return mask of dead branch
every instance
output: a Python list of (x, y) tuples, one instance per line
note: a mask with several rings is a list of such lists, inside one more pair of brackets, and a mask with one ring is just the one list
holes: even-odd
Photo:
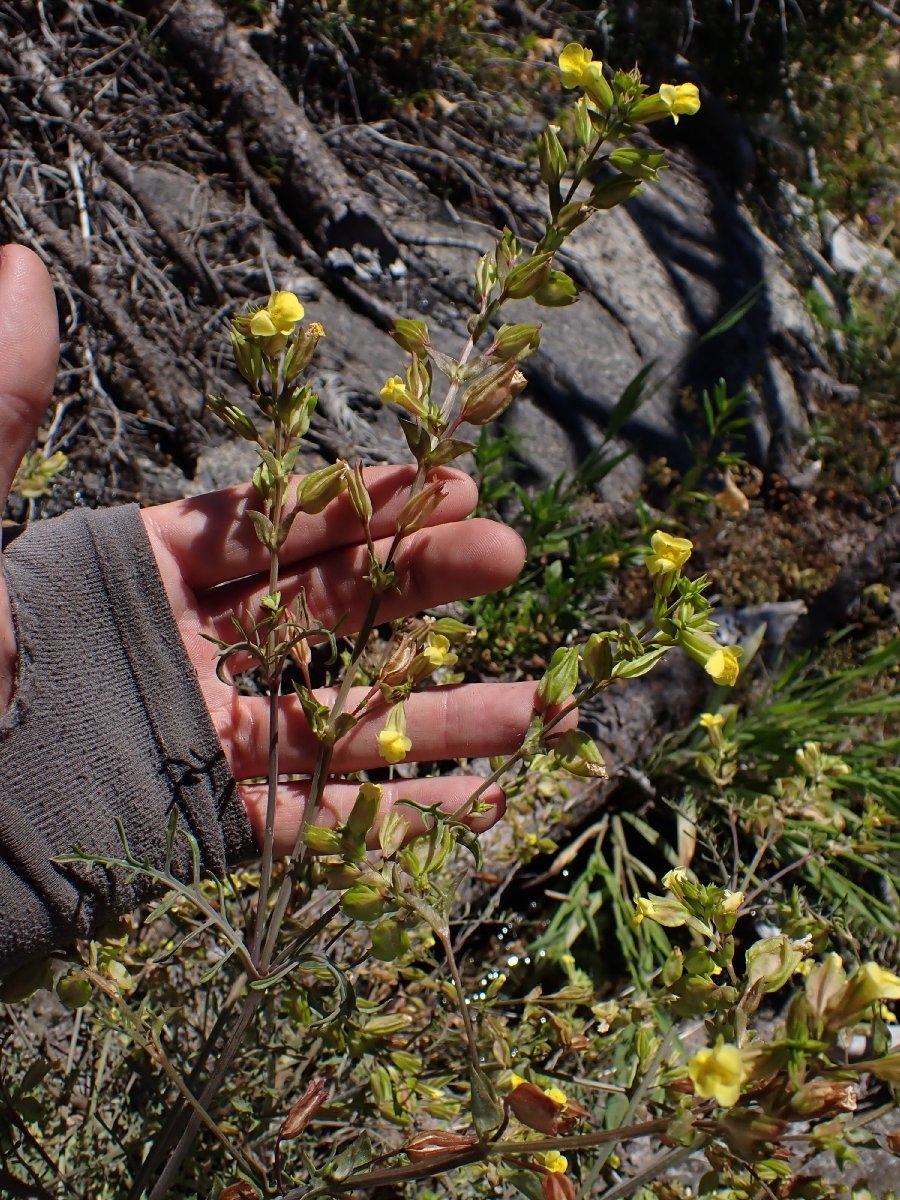
[[(307, 235), (327, 265), (329, 253), (338, 250), (377, 260), (385, 272), (401, 255), (375, 200), (360, 190), (299, 108), (284, 85), (249, 45), (243, 32), (233, 25), (213, 0), (184, 0), (172, 8), (161, 33), (223, 107), (240, 117), (268, 153), (284, 163), (281, 203), (290, 219)], [(147, 0), (145, 6), (154, 17), (161, 17), (168, 4), (162, 0)]]
[(25, 81), (34, 103), (57, 118), (73, 132), (100, 168), (134, 199), (152, 229), (158, 234), (174, 261), (178, 263), (202, 290), (204, 295), (213, 302), (221, 302), (224, 296), (222, 286), (208, 267), (186, 244), (180, 232), (157, 206), (136, 178), (130, 165), (107, 144), (98, 132), (72, 114), (71, 108), (62, 92), (63, 82), (47, 73), (42, 77), (27, 79), (24, 67), (12, 54), (0, 52), (0, 65), (7, 74), (20, 76)]
[(176, 436), (172, 441), (176, 460), (192, 469), (198, 448), (196, 427), (189, 414), (177, 400), (178, 384), (153, 347), (135, 332), (135, 327), (125, 314), (120, 297), (104, 283), (102, 268), (86, 263), (71, 240), (24, 191), (18, 188), (10, 175), (5, 186), (7, 202), (20, 211), (26, 223), (49, 250), (53, 259), (76, 281), (94, 310), (96, 317), (110, 329), (130, 361), (134, 375), (117, 363), (111, 369), (110, 382), (129, 408), (140, 412), (148, 407), (168, 424)]

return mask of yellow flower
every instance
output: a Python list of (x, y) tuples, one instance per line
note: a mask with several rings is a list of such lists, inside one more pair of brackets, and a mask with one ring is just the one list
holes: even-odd
[(653, 552), (646, 560), (646, 566), (652, 575), (668, 573), (677, 571), (687, 562), (693, 549), (693, 544), (689, 539), (677, 537), (658, 530), (651, 536), (651, 548)]
[(714, 1099), (721, 1107), (731, 1108), (738, 1102), (743, 1084), (748, 1077), (742, 1054), (736, 1045), (719, 1042), (715, 1047), (702, 1049), (689, 1062), (688, 1071), (697, 1095), (704, 1099)]
[(688, 82), (680, 85), (664, 84), (659, 87), (659, 99), (668, 110), (674, 121), (677, 125), (680, 115), (694, 115), (700, 108), (699, 92), (696, 84)]
[(408, 391), (402, 379), (398, 376), (394, 376), (389, 379), (381, 389), (379, 394), (381, 399), (386, 403), (402, 404), (408, 399), (409, 395)]
[(552, 1087), (545, 1090), (545, 1094), (556, 1103), (564, 1107), (568, 1104), (568, 1099), (564, 1093), (558, 1088)]
[(411, 740), (406, 734), (394, 729), (384, 729), (377, 735), (378, 749), (379, 756), (390, 764), (395, 764), (404, 760), (412, 746)]
[(733, 892), (726, 889), (719, 909), (720, 913), (725, 914), (730, 914), (738, 911), (744, 901), (745, 896), (743, 891), (737, 891)]
[(706, 730), (720, 730), (723, 728), (725, 721), (724, 715), (720, 713), (714, 714), (707, 712), (703, 712), (699, 718), (699, 725)]
[(551, 1150), (544, 1155), (543, 1162), (544, 1168), (552, 1173), (564, 1174), (568, 1167), (568, 1161), (566, 1157), (556, 1150)]
[(734, 686), (738, 678), (739, 672), (739, 656), (736, 650), (730, 647), (720, 647), (713, 652), (704, 665), (705, 670), (718, 685)]
[(254, 336), (269, 337), (279, 335), (286, 336), (292, 333), (296, 323), (303, 318), (304, 309), (294, 292), (279, 291), (272, 294), (265, 308), (255, 313), (250, 322), (250, 331)]
[(423, 657), (433, 669), (443, 666), (452, 666), (457, 662), (458, 656), (451, 650), (449, 639), (444, 635), (429, 633), (422, 651)]
[(663, 877), (661, 881), (664, 887), (676, 894), (679, 898), (683, 898), (683, 890), (682, 885), (689, 877), (687, 868), (683, 866), (678, 866), (668, 871)]
[(512, 1073), (509, 1080), (509, 1084), (510, 1090), (514, 1089), (526, 1081), (523, 1077), (515, 1073)]
[(875, 1001), (894, 1000), (900, 999), (900, 977), (875, 963), (870, 962), (861, 965), (848, 982), (848, 990), (852, 989), (853, 998), (861, 1007)]
[(642, 923), (644, 919), (653, 919), (656, 911), (656, 907), (650, 899), (643, 897), (635, 897), (635, 911), (633, 917), (633, 925), (638, 926)]
[(604, 77), (602, 62), (594, 62), (592, 51), (583, 47), (577, 43), (568, 43), (560, 54), (558, 61), (563, 86), (569, 88), (582, 87), (604, 112), (613, 105), (613, 95), (609, 84)]

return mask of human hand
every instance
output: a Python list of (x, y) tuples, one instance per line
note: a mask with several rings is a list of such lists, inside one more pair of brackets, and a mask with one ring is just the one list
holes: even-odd
[[(254, 614), (267, 586), (267, 557), (244, 514), (254, 504), (255, 491), (248, 485), (146, 509), (142, 515), (175, 620), (231, 770), (238, 780), (264, 777), (268, 760), (268, 702), (264, 698), (242, 697), (216, 676), (216, 651), (204, 633), (232, 640), (231, 612)], [(522, 545), (515, 533), (489, 520), (466, 520), (476, 501), (475, 485), (461, 472), (445, 470), (447, 494), (433, 514), (430, 526), (404, 540), (396, 560), (398, 587), (386, 595), (380, 618), (389, 619), (506, 585), (522, 566)], [(7, 247), (0, 263), (0, 479), (3, 499), (48, 401), (56, 359), (55, 307), (50, 282), (38, 258), (22, 247)], [(408, 732), (413, 744), (410, 760), (432, 761), (509, 753), (519, 746), (532, 714), (535, 686), (524, 683), (435, 688), (416, 694), (407, 705)], [(281, 591), (288, 601), (304, 588), (312, 615), (328, 626), (346, 614), (341, 632), (351, 632), (359, 622), (368, 597), (361, 583), (367, 553), (359, 524), (344, 495), (317, 516), (298, 519), (282, 551)], [(340, 782), (339, 775), (384, 765), (377, 754), (376, 737), (387, 712), (373, 712), (337, 745), (332, 765), (336, 778), (325, 788), (323, 820), (346, 817), (357, 793), (356, 785)], [(386, 549), (413, 473), (412, 467), (386, 467), (366, 472), (374, 506), (373, 533)], [(386, 808), (404, 796), (424, 806), (438, 804), (446, 811), (457, 810), (480, 782), (470, 776), (390, 782), (383, 787)], [(317, 749), (296, 698), (281, 700), (282, 772), (293, 776), (311, 773)], [(308, 790), (303, 782), (285, 782), (279, 790), (275, 853), (280, 855), (294, 846)], [(13, 688), (16, 642), (4, 590), (0, 592), (0, 707), (8, 704)], [(258, 841), (262, 840), (266, 803), (266, 785), (251, 782), (240, 787), (241, 798)], [(502, 792), (493, 786), (483, 796), (492, 813), (471, 820), (475, 829), (487, 828), (502, 810)]]

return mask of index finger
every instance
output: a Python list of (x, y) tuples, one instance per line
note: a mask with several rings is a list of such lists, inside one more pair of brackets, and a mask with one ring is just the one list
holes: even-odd
[[(258, 541), (246, 513), (259, 507), (259, 497), (251, 483), (147, 508), (141, 516), (177, 561), (186, 584), (195, 590), (203, 590), (268, 570), (269, 552)], [(365, 540), (361, 524), (344, 492), (320, 514), (298, 516), (279, 555), (283, 567), (347, 546), (363, 544)], [(363, 474), (374, 506), (371, 528), (373, 538), (389, 537), (395, 530), (397, 517), (408, 496), (417, 469), (412, 465), (367, 468)], [(428, 522), (432, 525), (461, 520), (471, 513), (477, 502), (477, 487), (465, 473), (447, 467), (429, 473), (429, 480), (445, 480), (447, 491)]]

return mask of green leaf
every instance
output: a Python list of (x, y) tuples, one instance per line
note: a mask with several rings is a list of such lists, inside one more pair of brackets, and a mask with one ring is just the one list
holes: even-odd
[(483, 1135), (498, 1127), (503, 1119), (503, 1107), (492, 1084), (486, 1074), (473, 1066), (470, 1073), (472, 1116), (476, 1131)]
[(609, 440), (617, 436), (627, 422), (634, 414), (640, 406), (644, 399), (645, 387), (648, 376), (655, 366), (657, 360), (653, 360), (640, 369), (623, 390), (606, 423), (605, 440)]

